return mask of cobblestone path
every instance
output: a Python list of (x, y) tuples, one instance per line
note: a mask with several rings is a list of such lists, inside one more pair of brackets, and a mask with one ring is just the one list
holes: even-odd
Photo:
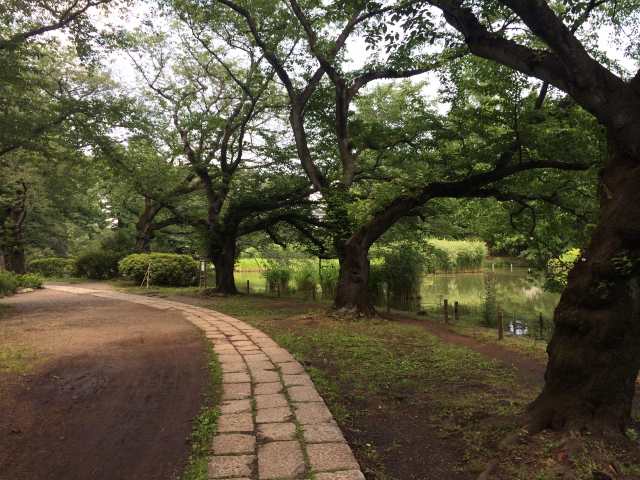
[(137, 303), (160, 309), (174, 309), (183, 313), (187, 319), (204, 331), (219, 359), (223, 373), (223, 396), (217, 434), (213, 440), (209, 470), (209, 479), (262, 480), (307, 479), (322, 480), (365, 480), (358, 464), (330, 412), (303, 368), (288, 351), (280, 347), (264, 333), (237, 319), (212, 310), (160, 299), (109, 291), (55, 285), (46, 288), (77, 294), (85, 294)]

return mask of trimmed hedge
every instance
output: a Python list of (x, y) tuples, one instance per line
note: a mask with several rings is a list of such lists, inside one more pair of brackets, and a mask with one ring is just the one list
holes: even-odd
[(123, 257), (121, 253), (108, 250), (98, 249), (90, 249), (79, 255), (76, 261), (76, 273), (80, 276), (86, 277), (90, 279), (102, 280), (106, 279), (115, 278), (118, 274), (118, 262)]
[(135, 254), (129, 255), (121, 260), (118, 265), (118, 269), (121, 275), (138, 283), (142, 282), (149, 267), (151, 272), (150, 283), (155, 285), (178, 286), (185, 286), (194, 285), (198, 279), (199, 269), (199, 263), (190, 256), (177, 254), (163, 253), (152, 253), (148, 254)]
[(76, 261), (70, 258), (56, 257), (44, 257), (46, 258), (41, 258), (30, 261), (28, 265), (28, 271), (30, 272), (39, 274), (45, 277), (61, 277), (72, 276), (76, 270)]

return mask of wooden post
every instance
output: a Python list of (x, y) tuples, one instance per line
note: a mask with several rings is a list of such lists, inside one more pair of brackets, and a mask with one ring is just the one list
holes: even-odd
[(204, 260), (204, 287), (206, 290), (207, 286), (208, 267), (207, 263), (208, 264), (207, 260)]
[(449, 318), (448, 303), (448, 299), (444, 299), (443, 303), (444, 315), (444, 321), (447, 325), (449, 322)]
[(246, 282), (246, 293), (249, 294), (250, 294), (250, 282), (248, 279)]
[(542, 339), (544, 338), (543, 334), (544, 328), (544, 322), (543, 318), (542, 313), (539, 313), (539, 323), (540, 339)]
[(313, 301), (316, 301), (316, 285), (313, 285), (312, 290), (312, 297)]
[(459, 302), (456, 300), (454, 303), (454, 323), (458, 323), (459, 319)]
[(510, 271), (513, 272), (513, 264), (510, 264)]
[(277, 296), (280, 297), (281, 295), (281, 293), (280, 282), (277, 282), (276, 286), (277, 292)]
[(495, 265), (496, 264), (492, 263), (492, 272), (495, 271)]
[(504, 334), (503, 317), (503, 313), (502, 311), (499, 307), (497, 313), (498, 333), (498, 340), (503, 340)]
[(147, 272), (146, 285), (147, 290), (149, 288), (150, 280), (151, 268), (151, 264), (149, 264)]

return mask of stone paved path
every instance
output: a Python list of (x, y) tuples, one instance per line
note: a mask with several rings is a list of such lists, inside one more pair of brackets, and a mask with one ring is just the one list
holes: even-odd
[(110, 291), (55, 285), (46, 288), (77, 294), (87, 294), (137, 303), (160, 309), (175, 309), (180, 311), (194, 324), (204, 331), (218, 356), (223, 372), (223, 400), (218, 425), (218, 432), (213, 442), (209, 470), (209, 479), (260, 480), (301, 479), (330, 480), (365, 480), (362, 472), (332, 415), (303, 368), (288, 351), (280, 347), (264, 333), (239, 320), (212, 310), (166, 300)]

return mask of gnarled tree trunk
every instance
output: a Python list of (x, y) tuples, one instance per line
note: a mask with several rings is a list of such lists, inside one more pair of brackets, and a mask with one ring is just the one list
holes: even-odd
[(154, 220), (155, 218), (162, 208), (162, 206), (158, 204), (154, 204), (150, 198), (145, 197), (145, 205), (136, 223), (136, 243), (135, 247), (137, 252), (150, 252), (150, 244), (155, 235)]
[(24, 224), (27, 213), (27, 185), (21, 182), (16, 191), (16, 200), (8, 209), (6, 218), (3, 226), (4, 260), (5, 268), (8, 270), (18, 274), (24, 274), (26, 270), (24, 235)]
[(334, 304), (334, 308), (352, 313), (356, 315), (369, 317), (375, 315), (375, 310), (369, 295), (368, 285), (370, 266), (368, 255), (369, 246), (363, 241), (359, 235), (355, 235), (345, 242), (340, 250), (340, 269), (338, 285)]
[(4, 256), (5, 268), (8, 270), (18, 274), (24, 274), (26, 270), (25, 254), (23, 245), (14, 245), (11, 249), (6, 252)]
[(545, 376), (546, 383), (543, 391), (530, 407), (531, 429), (553, 428), (570, 430), (586, 428), (599, 433), (624, 430), (629, 421), (636, 380), (640, 366), (640, 157), (616, 150), (610, 153), (610, 160), (602, 175), (600, 220), (588, 247), (570, 273), (567, 287), (562, 295), (554, 316), (555, 330), (548, 348), (549, 360)]
[(238, 294), (235, 282), (234, 272), (236, 256), (236, 239), (235, 235), (229, 234), (225, 234), (222, 238), (221, 244), (212, 249), (211, 255), (211, 259), (215, 267), (216, 289), (218, 292), (226, 294)]
[(136, 252), (145, 253), (150, 252), (150, 248), (151, 242), (153, 238), (153, 231), (150, 225), (146, 225), (144, 229), (137, 229), (136, 234), (136, 241), (135, 248)]

